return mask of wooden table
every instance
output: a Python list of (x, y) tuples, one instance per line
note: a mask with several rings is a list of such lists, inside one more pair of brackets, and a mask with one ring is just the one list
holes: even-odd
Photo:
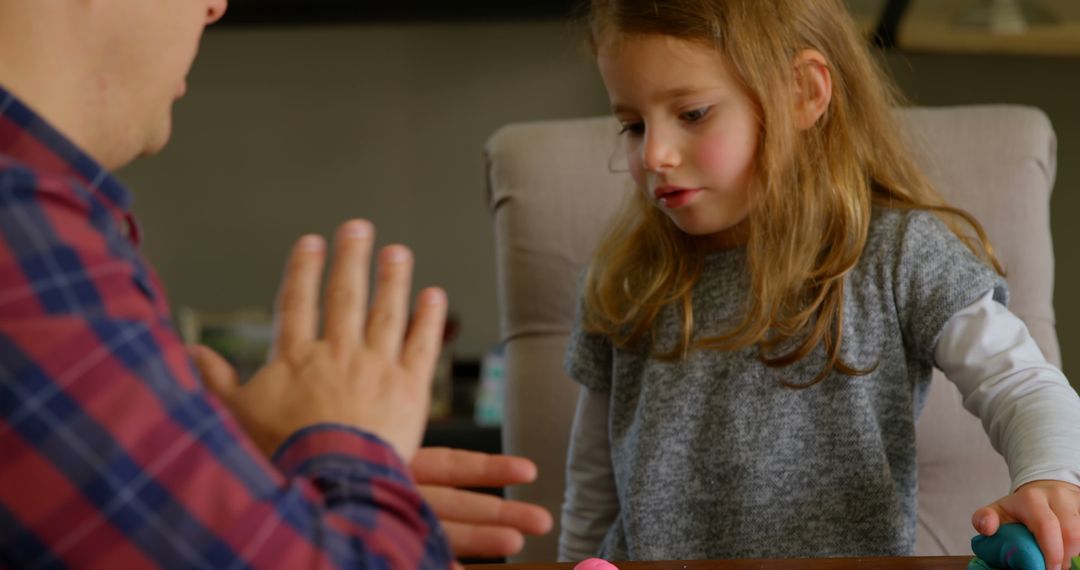
[[(887, 570), (966, 570), (970, 557), (902, 557), (900, 558), (839, 558), (817, 559), (751, 560), (705, 561), (660, 561), (615, 563), (620, 570), (849, 570), (864, 569)], [(529, 563), (525, 564), (506, 564), (472, 565), (466, 567), (467, 570), (572, 570), (575, 565), (571, 563)]]

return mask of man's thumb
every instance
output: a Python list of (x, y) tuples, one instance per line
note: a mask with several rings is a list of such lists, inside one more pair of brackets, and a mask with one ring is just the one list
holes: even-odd
[(204, 345), (190, 345), (187, 350), (195, 363), (206, 386), (210, 391), (228, 404), (239, 385), (236, 371), (230, 363), (212, 349)]

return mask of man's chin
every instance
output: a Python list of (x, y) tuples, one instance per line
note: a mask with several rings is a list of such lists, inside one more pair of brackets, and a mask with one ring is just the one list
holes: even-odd
[(171, 137), (171, 120), (149, 136), (140, 155), (143, 156), (148, 156), (156, 154), (162, 151), (167, 145)]
[(126, 166), (139, 157), (154, 155), (162, 151), (169, 141), (171, 134), (171, 118), (159, 122), (155, 129), (138, 132), (116, 133), (118, 137), (99, 146), (98, 151), (90, 153), (100, 164), (110, 171), (115, 171)]

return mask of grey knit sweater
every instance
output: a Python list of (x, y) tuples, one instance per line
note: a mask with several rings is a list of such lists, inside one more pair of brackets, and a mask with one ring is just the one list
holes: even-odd
[[(922, 406), (932, 370), (934, 345), (948, 318), (993, 289), (997, 301), (1007, 302), (1006, 283), (965, 248), (939, 219), (927, 212), (876, 211), (864, 256), (846, 279), (842, 359), (857, 368), (878, 367), (866, 376), (850, 377), (836, 373), (808, 390), (787, 389), (780, 381), (806, 383), (823, 367), (822, 347), (801, 362), (782, 370), (764, 367), (753, 348), (737, 352), (693, 351), (685, 361), (663, 362), (638, 351), (615, 349), (606, 337), (573, 330), (565, 363), (571, 376), (588, 388), (611, 392), (609, 438), (620, 512), (602, 544), (602, 557), (619, 560), (826, 556), (908, 555), (914, 551), (917, 489), (914, 424)], [(692, 294), (698, 336), (720, 333), (735, 319), (746, 294), (747, 276), (743, 251), (709, 253), (703, 274)], [(680, 323), (676, 310), (663, 312), (657, 327), (660, 348), (674, 347)]]

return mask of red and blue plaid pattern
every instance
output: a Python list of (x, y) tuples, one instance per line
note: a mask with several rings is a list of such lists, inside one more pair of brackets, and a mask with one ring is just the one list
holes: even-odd
[(110, 174), (6, 91), (0, 88), (0, 567), (203, 568), (447, 568), (452, 558), (442, 530), (396, 455), (382, 440), (344, 426), (318, 425), (294, 434), (271, 461), (264, 458), (225, 410), (205, 391), (170, 321), (167, 301), (153, 271), (137, 251), (138, 231), (130, 212), (131, 196)]

